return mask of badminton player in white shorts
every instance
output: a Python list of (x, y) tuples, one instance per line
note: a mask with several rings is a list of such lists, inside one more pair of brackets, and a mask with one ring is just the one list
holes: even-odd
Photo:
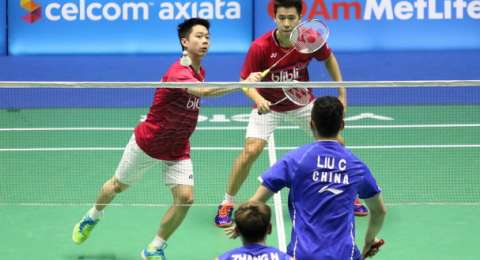
[[(253, 42), (246, 56), (241, 73), (241, 79), (248, 78), (252, 80), (273, 82), (296, 81), (309, 81), (309, 75), (307, 67), (312, 59), (324, 61), (331, 78), (336, 81), (342, 81), (342, 76), (336, 58), (326, 43), (317, 51), (311, 54), (303, 54), (295, 51), (289, 55), (275, 67), (264, 78), (260, 73), (269, 68), (291, 50), (290, 34), (295, 26), (301, 22), (302, 0), (275, 0), (274, 9), (276, 28), (260, 37)], [(248, 127), (246, 133), (246, 140), (243, 150), (233, 163), (224, 199), (219, 207), (214, 221), (217, 226), (226, 227), (232, 224), (232, 216), (235, 196), (249, 173), (251, 167), (263, 150), (269, 137), (280, 124), (287, 119), (293, 121), (302, 128), (309, 132), (309, 124), (312, 102), (304, 106), (298, 106), (286, 98), (281, 89), (263, 88), (250, 88), (244, 92), (253, 100), (255, 104), (250, 116)], [(357, 199), (354, 204), (354, 211), (356, 216), (364, 216), (368, 214), (367, 208)], [(339, 99), (346, 108), (346, 90), (342, 87), (338, 89)], [(310, 101), (314, 101), (313, 91), (309, 88)]]
[[(80, 244), (88, 238), (92, 230), (99, 221), (104, 209), (115, 197), (119, 193), (125, 190), (139, 179), (145, 171), (155, 165), (160, 164), (164, 170), (165, 182), (171, 191), (173, 198), (173, 204), (164, 215), (159, 228), (152, 242), (147, 245), (141, 252), (142, 259), (166, 259), (164, 251), (167, 239), (172, 235), (182, 222), (193, 201), (193, 188), (194, 182), (189, 139), (196, 127), (199, 112), (200, 96), (210, 96), (221, 95), (234, 90), (221, 88), (158, 88), (155, 93), (153, 101), (146, 119), (136, 127), (132, 136), (124, 151), (123, 156), (113, 177), (104, 183), (94, 205), (74, 228), (72, 238), (75, 243)], [(181, 23), (178, 27), (178, 36), (185, 55), (170, 67), (161, 80), (165, 82), (202, 82), (205, 77), (205, 72), (201, 65), (201, 61), (207, 53), (209, 46), (209, 21), (198, 18), (192, 18)]]

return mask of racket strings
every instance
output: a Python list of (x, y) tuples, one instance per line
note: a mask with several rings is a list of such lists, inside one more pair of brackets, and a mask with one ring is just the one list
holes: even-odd
[(311, 96), (309, 90), (306, 88), (284, 88), (283, 91), (286, 97), (295, 104), (303, 106), (303, 105), (307, 105), (310, 101)]
[(307, 54), (315, 52), (323, 46), (328, 38), (329, 34), (328, 28), (322, 21), (315, 19), (301, 24), (295, 28), (292, 32), (290, 37), (290, 41), (294, 47), (298, 52)]

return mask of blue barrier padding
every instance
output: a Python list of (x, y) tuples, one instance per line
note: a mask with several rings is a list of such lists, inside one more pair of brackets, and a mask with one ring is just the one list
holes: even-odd
[[(5, 81), (157, 81), (178, 55), (163, 55), (161, 56), (22, 56), (12, 57), (0, 56), (0, 80)], [(345, 80), (456, 80), (479, 79), (477, 67), (480, 60), (480, 51), (393, 52), (336, 53)], [(63, 107), (145, 107), (151, 104), (153, 89), (105, 89), (89, 90), (75, 89), (71, 90), (59, 89), (42, 90), (36, 89), (0, 89), (0, 108), (19, 109), (24, 108)], [(386, 89), (367, 92), (360, 90), (349, 90), (348, 96), (350, 105), (416, 104), (480, 104), (480, 88), (458, 88)], [(207, 72), (207, 81), (237, 81), (244, 56), (243, 52), (236, 54), (209, 54), (203, 62)], [(243, 94), (237, 93), (222, 97), (203, 99), (203, 104), (211, 106), (242, 106), (252, 103)], [(312, 80), (330, 80), (322, 63), (312, 62), (310, 70)], [(320, 95), (329, 94), (336, 94), (335, 90), (318, 90)]]
[(0, 55), (2, 55), (6, 54), (7, 50), (7, 37), (6, 12), (7, 14), (6, 5), (6, 1), (0, 1)]

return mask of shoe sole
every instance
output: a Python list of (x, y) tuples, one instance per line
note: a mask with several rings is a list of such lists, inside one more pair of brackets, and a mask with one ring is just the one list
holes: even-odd
[(219, 224), (215, 223), (215, 226), (219, 228), (225, 228), (229, 227), (234, 223), (232, 222), (225, 224)]

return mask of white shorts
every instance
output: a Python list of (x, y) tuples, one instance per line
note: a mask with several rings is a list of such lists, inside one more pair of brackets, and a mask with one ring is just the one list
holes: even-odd
[(187, 185), (194, 186), (193, 167), (191, 159), (174, 161), (161, 160), (153, 158), (144, 153), (135, 141), (135, 137), (133, 134), (124, 151), (121, 161), (120, 161), (115, 173), (115, 177), (123, 184), (132, 185), (142, 177), (145, 171), (153, 167), (154, 165), (161, 164), (165, 177), (165, 184), (170, 187), (177, 185)]
[(294, 110), (283, 112), (279, 112), (271, 111), (270, 113), (259, 115), (257, 109), (253, 109), (250, 115), (249, 122), (246, 133), (246, 138), (252, 137), (262, 139), (268, 142), (268, 139), (273, 132), (282, 122), (287, 121), (293, 122), (296, 125), (305, 130), (309, 133), (311, 133), (310, 126), (311, 115), (311, 111), (313, 107), (313, 101), (307, 105)]

